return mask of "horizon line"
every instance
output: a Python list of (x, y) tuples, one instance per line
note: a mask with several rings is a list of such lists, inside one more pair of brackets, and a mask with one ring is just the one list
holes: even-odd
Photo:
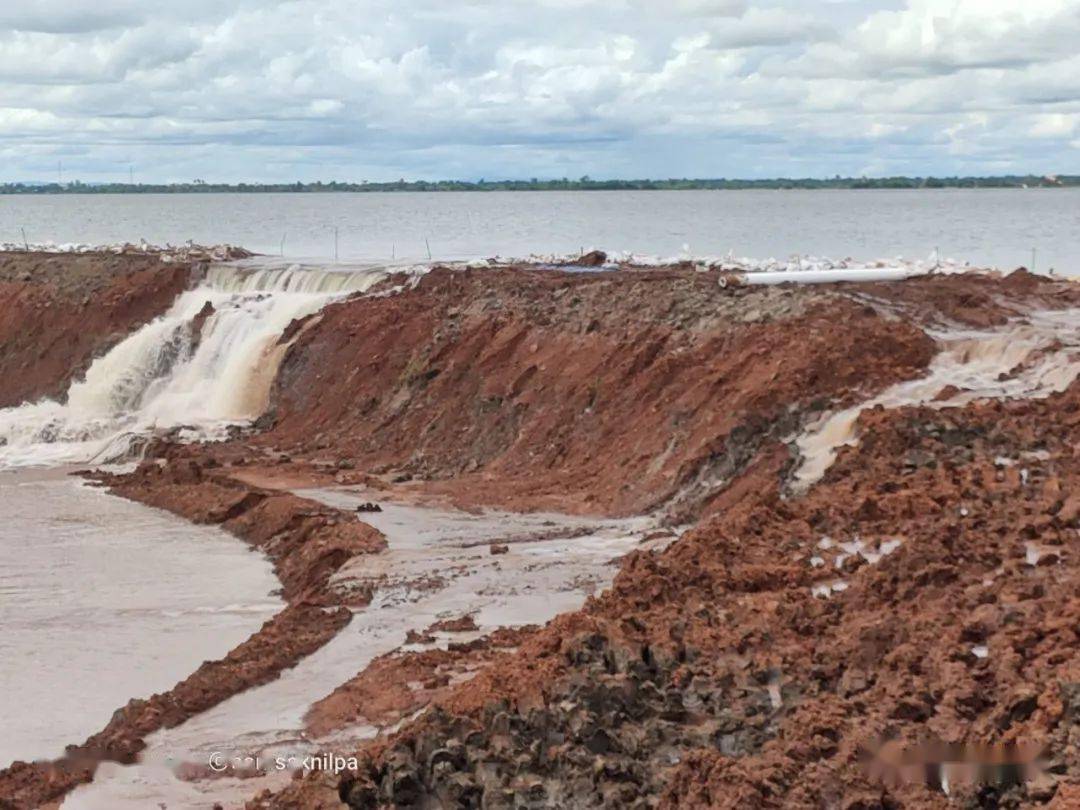
[(683, 178), (594, 179), (587, 175), (578, 178), (480, 179), (407, 180), (381, 181), (360, 180), (262, 181), (211, 182), (207, 180), (146, 182), (17, 180), (0, 183), (0, 194), (39, 193), (142, 193), (158, 191), (187, 191), (204, 193), (238, 191), (304, 192), (317, 191), (371, 192), (388, 191), (655, 190), (707, 190), (890, 189), (1010, 187), (1020, 188), (1039, 187), (1056, 188), (1080, 185), (1080, 175), (1044, 174), (951, 175), (907, 175), (806, 177), (741, 178)]

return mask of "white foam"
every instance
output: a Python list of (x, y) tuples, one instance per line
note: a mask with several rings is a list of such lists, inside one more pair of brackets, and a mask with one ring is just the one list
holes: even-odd
[[(623, 266), (646, 267), (668, 267), (690, 263), (702, 271), (716, 271), (741, 275), (747, 284), (805, 283), (829, 283), (839, 281), (899, 280), (926, 274), (946, 274), (975, 271), (979, 269), (965, 262), (939, 256), (938, 251), (932, 251), (926, 259), (910, 259), (902, 256), (864, 260), (848, 257), (839, 259), (819, 256), (795, 254), (785, 259), (736, 256), (732, 251), (725, 255), (694, 255), (686, 245), (682, 252), (674, 256), (662, 256), (629, 251), (609, 252), (602, 269), (617, 269)], [(552, 254), (532, 254), (522, 259), (512, 259), (507, 261), (546, 264), (560, 266), (573, 266), (578, 257)]]

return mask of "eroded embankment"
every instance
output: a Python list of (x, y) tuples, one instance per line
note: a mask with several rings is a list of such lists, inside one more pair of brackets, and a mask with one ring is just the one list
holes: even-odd
[[(436, 800), (446, 806), (483, 806), (768, 807), (1076, 807), (1080, 797), (1080, 550), (1077, 544), (1080, 423), (1080, 384), (1046, 400), (977, 404), (945, 412), (924, 407), (864, 414), (860, 446), (846, 449), (821, 484), (796, 502), (780, 499), (774, 481), (784, 450), (763, 455), (744, 477), (743, 496), (664, 553), (637, 555), (624, 565), (612, 591), (538, 632), (517, 655), (499, 660), (397, 736), (371, 749), (360, 773), (335, 782), (313, 777), (256, 807), (336, 807), (337, 796), (356, 809)], [(953, 743), (1018, 744), (1019, 751), (969, 750), (966, 756), (983, 760), (972, 787), (960, 775), (914, 764), (942, 757), (914, 746), (927, 738)], [(892, 738), (912, 745), (913, 772), (894, 771), (886, 782), (871, 779), (860, 749)], [(1007, 766), (1029, 748), (1046, 752), (1031, 772)]]
[(101, 355), (134, 330), (166, 311), (178, 294), (190, 284), (199, 263), (164, 263), (155, 255), (0, 253), (0, 380), (0, 407), (8, 407), (46, 397), (63, 397), (71, 381), (80, 377), (94, 358)]
[(273, 428), (253, 440), (256, 446), (286, 451), (296, 463), (323, 461), (390, 479), (423, 479), (425, 492), (446, 494), (464, 504), (615, 514), (639, 513), (677, 500), (686, 516), (697, 514), (763, 443), (794, 431), (806, 411), (834, 400), (850, 401), (898, 379), (917, 375), (933, 355), (933, 342), (912, 322), (887, 317), (830, 289), (719, 288), (715, 277), (691, 272), (661, 271), (585, 275), (520, 269), (456, 271), (435, 269), (406, 295), (356, 299), (327, 307), (319, 321), (300, 334), (281, 366), (272, 398)]
[[(368, 746), (360, 772), (339, 777), (319, 773), (251, 803), (257, 808), (416, 806), (822, 807), (1075, 806), (1080, 800), (1080, 634), (1075, 445), (1080, 443), (1080, 385), (1043, 399), (868, 411), (860, 416), (858, 442), (801, 498), (782, 496), (793, 448), (767, 433), (705, 491), (711, 517), (664, 552), (631, 555), (610, 591), (543, 627), (393, 736)], [(471, 500), (529, 503), (523, 482), (532, 481), (546, 501), (625, 510), (648, 503), (640, 477), (675, 494), (669, 479), (649, 478), (693, 436), (699, 440), (674, 466), (709, 457), (700, 447), (723, 448), (744, 401), (768, 413), (768, 391), (781, 391), (776, 403), (846, 402), (881, 383), (917, 373), (927, 358), (916, 323), (991, 326), (1033, 308), (1076, 306), (1076, 289), (1019, 275), (1002, 282), (991, 278), (937, 279), (850, 289), (870, 310), (838, 298), (813, 300), (775, 325), (729, 319), (710, 337), (641, 317), (665, 293), (655, 285), (637, 299), (609, 289), (599, 299), (614, 314), (606, 327), (559, 333), (549, 302), (530, 310), (541, 316), (519, 323), (521, 306), (496, 293), (493, 305), (432, 312), (430, 333), (397, 311), (397, 334), (420, 335), (426, 352), (352, 342), (364, 322), (342, 320), (355, 302), (334, 308), (323, 322), (337, 326), (299, 345), (280, 381), (278, 427), (258, 440), (358, 467), (337, 474), (370, 478), (369, 458), (387, 465), (373, 473), (455, 476), (424, 488)], [(313, 392), (380, 379), (388, 392), (328, 405)], [(315, 345), (350, 357), (333, 372), (305, 370), (304, 350)], [(906, 758), (885, 756), (869, 767), (865, 754), (891, 740), (911, 745)], [(705, 351), (697, 341), (752, 353), (752, 363), (715, 368), (731, 354)], [(388, 437), (390, 450), (377, 449), (372, 431), (348, 421), (350, 412), (365, 413)], [(666, 422), (696, 382), (708, 391), (697, 409)], [(514, 383), (527, 370), (528, 399), (517, 409)], [(457, 318), (453, 342), (425, 341)], [(641, 357), (656, 330), (663, 330), (662, 349)], [(517, 411), (506, 439), (495, 429)], [(412, 442), (395, 426), (411, 420)], [(444, 415), (434, 391), (454, 404)], [(654, 374), (658, 397), (644, 395)], [(456, 352), (472, 344), (471, 362)], [(594, 374), (607, 386), (585, 387)], [(1003, 381), (1025, 369), (1002, 369)], [(302, 423), (314, 432), (305, 446)]]

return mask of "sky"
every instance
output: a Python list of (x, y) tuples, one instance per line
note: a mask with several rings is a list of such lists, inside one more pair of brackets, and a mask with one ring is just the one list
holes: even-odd
[(494, 2), (415, 0), (5, 0), (0, 7), (0, 181), (270, 181), (548, 178), (791, 177), (1080, 173), (1080, 0), (498, 0)]

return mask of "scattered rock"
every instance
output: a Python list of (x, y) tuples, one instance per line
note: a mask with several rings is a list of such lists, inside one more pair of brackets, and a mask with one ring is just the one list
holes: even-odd
[(584, 254), (574, 261), (573, 264), (584, 267), (599, 267), (606, 263), (607, 259), (607, 254), (603, 251), (595, 250)]

